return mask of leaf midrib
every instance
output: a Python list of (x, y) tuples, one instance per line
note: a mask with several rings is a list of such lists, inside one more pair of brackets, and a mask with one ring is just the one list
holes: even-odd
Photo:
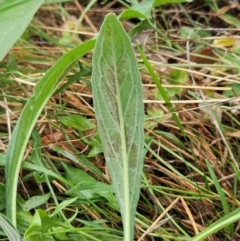
[[(129, 172), (129, 168), (128, 161), (129, 163), (127, 152), (126, 134), (124, 118), (121, 99), (120, 88), (120, 82), (118, 78), (117, 69), (117, 63), (115, 49), (115, 42), (113, 38), (113, 35), (111, 35), (111, 42), (113, 43), (112, 48), (113, 63), (114, 73), (114, 78), (116, 89), (116, 93), (118, 109), (119, 118), (120, 130), (120, 137), (122, 149), (123, 167), (123, 173), (125, 178), (123, 178), (124, 190), (125, 190), (124, 197), (124, 206), (125, 208), (124, 213), (126, 214), (125, 218), (124, 223), (126, 227), (130, 227), (131, 223), (131, 219), (130, 200), (130, 193)], [(130, 240), (130, 233), (129, 232), (125, 234), (129, 236), (124, 236), (125, 240)]]

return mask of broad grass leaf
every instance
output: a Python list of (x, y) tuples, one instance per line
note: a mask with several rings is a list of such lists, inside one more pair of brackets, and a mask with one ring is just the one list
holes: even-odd
[(143, 130), (144, 116), (142, 89), (141, 80), (135, 56), (129, 38), (118, 20), (114, 14), (109, 14), (105, 19), (97, 39), (93, 60), (92, 81), (94, 105), (99, 132), (107, 165), (120, 207), (124, 228), (124, 240), (133, 240), (133, 233), (136, 208), (139, 199), (141, 176), (143, 166), (144, 152), (144, 134)]
[(3, 59), (9, 50), (15, 43), (23, 33), (31, 21), (35, 13), (44, 1), (45, 0), (10, 0), (6, 1), (0, 1), (0, 30), (1, 28), (0, 37), (0, 62)]
[(2, 229), (6, 235), (8, 237), (9, 241), (16, 241), (16, 240), (20, 241), (22, 240), (20, 234), (18, 232), (15, 228), (10, 221), (10, 220), (7, 219), (7, 217), (0, 213), (0, 229)]

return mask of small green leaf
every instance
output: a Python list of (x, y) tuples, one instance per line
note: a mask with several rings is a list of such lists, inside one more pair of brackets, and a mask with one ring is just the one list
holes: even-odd
[(65, 194), (69, 195), (73, 197), (77, 197), (81, 200), (86, 202), (87, 201), (91, 200), (92, 201), (98, 201), (100, 198), (102, 201), (102, 197), (109, 201), (114, 207), (118, 207), (116, 200), (112, 186), (108, 184), (101, 182), (99, 182), (87, 173), (86, 172), (76, 168), (71, 167), (63, 163), (62, 165), (63, 165), (65, 172), (65, 176), (68, 181), (70, 181), (73, 187), (65, 193)]
[(179, 85), (184, 84), (186, 83), (188, 79), (188, 75), (186, 71), (182, 70), (175, 69), (170, 75), (171, 84), (175, 85)]
[(126, 10), (122, 12), (122, 13), (119, 17), (121, 20), (122, 21), (134, 18), (137, 18), (141, 20), (148, 18), (150, 18), (150, 15), (146, 13), (143, 13), (139, 11), (132, 9), (126, 9)]
[(33, 217), (33, 218), (29, 227), (26, 231), (24, 235), (24, 239), (33, 241), (38, 240), (36, 241), (45, 240), (49, 241), (50, 240), (55, 240), (51, 237), (53, 236), (46, 233), (52, 228), (55, 227), (60, 228), (58, 227), (67, 228), (71, 228), (71, 225), (65, 222), (60, 221), (54, 216), (55, 217), (51, 217), (44, 211), (39, 209), (38, 211), (37, 209)]
[(176, 3), (190, 2), (193, 0), (146, 0), (139, 3), (138, 1), (134, 2), (132, 2), (132, 7), (129, 9), (127, 9), (124, 11), (122, 13), (119, 17), (120, 20), (124, 20), (133, 18), (137, 18), (141, 20), (146, 19), (150, 19), (151, 17), (151, 12), (154, 7), (157, 7), (162, 5)]
[(94, 183), (97, 181), (85, 171), (83, 171), (79, 169), (71, 167), (63, 163), (62, 164), (65, 171), (65, 177), (72, 185), (73, 186), (78, 184), (81, 183), (85, 182), (90, 183)]
[(144, 120), (144, 115), (142, 89), (141, 80), (135, 56), (129, 38), (118, 20), (114, 14), (108, 14), (105, 19), (96, 42), (96, 46), (93, 58), (92, 85), (93, 89), (93, 97), (98, 129), (102, 143), (107, 165), (119, 204), (124, 226), (124, 240), (129, 241), (133, 240), (133, 234), (135, 218), (135, 214), (140, 192), (140, 186), (144, 155), (144, 134), (143, 130)]
[[(162, 109), (153, 107), (147, 110), (147, 119), (150, 118), (150, 120), (146, 121), (145, 124), (145, 128), (152, 129), (154, 129), (164, 118), (164, 111)], [(151, 119), (151, 117), (154, 117), (154, 119)]]
[[(187, 83), (188, 79), (188, 73), (186, 71), (182, 70), (175, 69), (170, 75), (170, 84), (175, 85), (182, 85)], [(171, 92), (167, 93), (171, 96), (175, 96), (176, 94), (180, 94), (182, 90), (183, 89), (179, 88), (175, 87), (177, 88), (171, 88)]]
[(61, 116), (57, 118), (61, 121), (61, 123), (69, 127), (75, 128), (76, 129), (81, 133), (85, 130), (90, 129), (96, 127), (94, 123), (85, 117), (84, 117), (80, 115), (73, 115), (75, 114), (67, 116)]
[(24, 205), (24, 209), (28, 211), (41, 205), (45, 204), (50, 197), (51, 195), (52, 194), (48, 193), (43, 195), (34, 196), (27, 200)]

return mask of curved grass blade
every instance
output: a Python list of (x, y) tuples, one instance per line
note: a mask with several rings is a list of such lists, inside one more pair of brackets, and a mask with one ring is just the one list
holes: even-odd
[(113, 13), (106, 16), (97, 39), (93, 60), (92, 81), (94, 105), (99, 132), (107, 165), (119, 204), (124, 226), (124, 240), (129, 241), (133, 240), (133, 233), (136, 208), (139, 198), (141, 177), (143, 165), (144, 153), (144, 133), (143, 129), (144, 119), (144, 113), (141, 80), (135, 56), (129, 39), (121, 24)]
[(38, 83), (35, 87), (33, 96), (29, 99), (25, 106), (23, 111), (15, 127), (7, 150), (6, 159), (6, 206), (6, 210), (7, 216), (15, 227), (16, 225), (16, 204), (17, 188), (18, 176), (24, 152), (28, 141), (35, 124), (45, 105), (52, 95), (56, 90), (59, 84), (62, 79), (72, 67), (78, 59), (93, 49), (96, 40), (90, 40), (78, 46), (64, 55), (58, 61), (46, 74)]
[(240, 220), (240, 210), (239, 208), (224, 216), (220, 219), (213, 223), (195, 236), (190, 240), (193, 241), (203, 241), (205, 240), (213, 234), (222, 229), (228, 227), (234, 223)]

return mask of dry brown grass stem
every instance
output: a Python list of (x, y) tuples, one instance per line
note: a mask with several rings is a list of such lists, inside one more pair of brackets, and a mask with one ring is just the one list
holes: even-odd
[(93, 37), (97, 34), (91, 32), (76, 30), (69, 30), (61, 28), (52, 27), (39, 25), (34, 25), (34, 27), (42, 29), (46, 29), (55, 31), (64, 32), (75, 33), (91, 37)]
[[(163, 84), (162, 86), (165, 88), (173, 88), (190, 89), (195, 89), (212, 90), (220, 90), (224, 91), (228, 90), (232, 90), (232, 88), (231, 87), (227, 87), (211, 86), (199, 86), (183, 85), (175, 85)], [(156, 85), (154, 84), (143, 84), (144, 87), (152, 87), (156, 88)]]
[(174, 206), (179, 200), (180, 198), (180, 196), (178, 197), (164, 210), (161, 214), (150, 226), (142, 235), (138, 240), (139, 241), (144, 240), (144, 237), (160, 226), (159, 224), (162, 219)]

